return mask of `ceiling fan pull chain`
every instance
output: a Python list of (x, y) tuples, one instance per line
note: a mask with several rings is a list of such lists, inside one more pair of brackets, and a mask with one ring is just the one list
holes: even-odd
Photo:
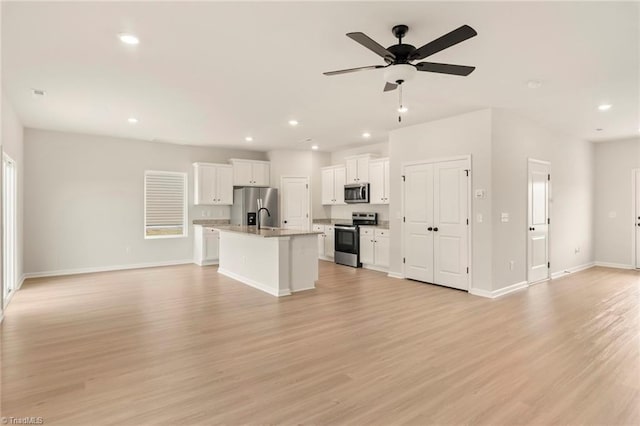
[(402, 84), (399, 84), (399, 103), (398, 114), (399, 112), (398, 119), (399, 123), (401, 123), (401, 113), (403, 104), (403, 100), (402, 96), (403, 88)]

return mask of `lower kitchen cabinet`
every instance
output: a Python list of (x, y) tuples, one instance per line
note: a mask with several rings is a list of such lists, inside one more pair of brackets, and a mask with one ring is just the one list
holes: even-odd
[(318, 235), (318, 255), (320, 259), (328, 260), (333, 261), (334, 255), (334, 229), (333, 225), (313, 224), (313, 231), (323, 233)]
[(372, 228), (360, 227), (360, 260), (364, 268), (386, 271), (389, 267), (390, 261), (390, 235), (389, 230)]
[(194, 262), (200, 266), (218, 264), (219, 258), (219, 232), (212, 228), (200, 225), (194, 225)]

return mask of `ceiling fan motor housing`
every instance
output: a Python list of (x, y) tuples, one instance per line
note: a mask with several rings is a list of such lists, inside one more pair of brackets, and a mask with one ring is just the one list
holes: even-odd
[(413, 65), (407, 64), (398, 64), (396, 65), (391, 65), (385, 69), (384, 78), (387, 82), (394, 84), (401, 84), (407, 81), (412, 79), (415, 75), (417, 71)]

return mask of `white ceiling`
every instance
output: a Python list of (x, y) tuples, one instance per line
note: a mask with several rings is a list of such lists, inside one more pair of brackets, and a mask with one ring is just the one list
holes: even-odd
[[(381, 59), (345, 36), (347, 32), (362, 31), (386, 46), (396, 43), (389, 29), (400, 22), (411, 26), (405, 42), (419, 46), (465, 23), (475, 28), (479, 36), (433, 56), (428, 60), (478, 66), (468, 78), (422, 73), (405, 85), (405, 100), (410, 109), (401, 125), (409, 125), (486, 107), (510, 108), (545, 125), (590, 140), (607, 140), (639, 135), (639, 10), (637, 2), (507, 2), (244, 3), (163, 2), (35, 3), (3, 2), (2, 31), (3, 86), (25, 126), (199, 145), (234, 146), (253, 149), (310, 147), (307, 137), (327, 151), (348, 145), (386, 141), (388, 131), (400, 126), (397, 120), (397, 92), (383, 93), (382, 70), (330, 77), (322, 76), (324, 71), (382, 63)], [(135, 33), (142, 42), (137, 46), (123, 45), (116, 36), (121, 32)], [(38, 100), (31, 95), (30, 88), (46, 89), (47, 96)], [(544, 85), (536, 90), (527, 89), (527, 80), (539, 79)], [(611, 111), (597, 111), (598, 103), (613, 103)], [(292, 129), (286, 122), (295, 117), (301, 125)], [(365, 142), (360, 135), (365, 129), (374, 136)], [(136, 126), (126, 122), (131, 115), (140, 119)], [(254, 136), (252, 144), (244, 141), (246, 135)]]

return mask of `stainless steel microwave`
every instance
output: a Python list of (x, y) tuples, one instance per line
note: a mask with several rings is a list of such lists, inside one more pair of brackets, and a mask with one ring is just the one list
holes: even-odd
[(345, 185), (344, 190), (344, 197), (345, 203), (370, 203), (369, 192), (370, 187), (369, 183), (362, 183), (360, 184), (351, 184)]

